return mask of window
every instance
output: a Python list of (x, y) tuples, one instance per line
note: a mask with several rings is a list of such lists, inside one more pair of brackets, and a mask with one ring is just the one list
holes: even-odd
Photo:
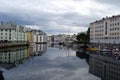
[(113, 25), (114, 27), (114, 24)]
[(119, 28), (116, 29), (119, 30)]
[(119, 35), (119, 32), (116, 34)]
[(119, 26), (119, 23), (118, 24)]

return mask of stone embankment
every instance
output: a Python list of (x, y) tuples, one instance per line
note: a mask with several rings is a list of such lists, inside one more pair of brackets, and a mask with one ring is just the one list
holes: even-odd
[(24, 42), (20, 43), (19, 41), (19, 43), (15, 42), (11, 43), (0, 43), (0, 48), (7, 48), (11, 47), (24, 46), (29, 46), (29, 43)]

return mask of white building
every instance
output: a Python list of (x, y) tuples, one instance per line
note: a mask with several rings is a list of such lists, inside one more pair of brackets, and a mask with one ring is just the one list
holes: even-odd
[(25, 28), (26, 27), (15, 25), (17, 24), (11, 23), (6, 22), (6, 23), (0, 25), (0, 42), (27, 42), (27, 32)]
[(30, 42), (33, 43), (47, 43), (47, 37), (46, 33), (45, 33), (41, 30), (31, 30), (30, 32), (31, 38)]
[(120, 43), (120, 15), (115, 15), (117, 16), (107, 17), (102, 19), (94, 22), (90, 23), (90, 42), (93, 43), (110, 43), (115, 44), (116, 43)]
[[(57, 44), (60, 43), (60, 42), (63, 43), (63, 42), (71, 41), (71, 42), (76, 41), (76, 35), (66, 35), (66, 34), (52, 35), (51, 37), (49, 36), (49, 38), (48, 38), (49, 40), (48, 40), (49, 42), (53, 42)], [(51, 39), (50, 39), (51, 38)], [(51, 40), (51, 41), (50, 41)]]

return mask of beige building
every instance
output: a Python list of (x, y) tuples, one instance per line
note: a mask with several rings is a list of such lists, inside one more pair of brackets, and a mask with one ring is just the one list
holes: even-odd
[(31, 30), (30, 33), (31, 36), (30, 41), (32, 43), (47, 43), (47, 37), (46, 33), (41, 30)]
[(120, 15), (115, 15), (117, 16), (107, 17), (100, 20), (98, 20), (94, 22), (90, 23), (90, 42), (95, 43), (120, 43)]

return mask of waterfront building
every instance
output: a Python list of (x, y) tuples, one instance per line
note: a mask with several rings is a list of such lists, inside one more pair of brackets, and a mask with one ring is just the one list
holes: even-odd
[(92, 54), (90, 54), (89, 63), (89, 72), (93, 74), (98, 77), (99, 77), (103, 80), (119, 80), (120, 78), (120, 60), (118, 59), (112, 58), (107, 56)]
[(59, 34), (57, 35), (53, 35), (48, 37), (48, 41), (51, 42), (55, 43), (53, 44), (63, 43), (64, 41), (64, 43), (69, 41), (70, 42), (76, 41), (76, 35), (71, 35), (63, 34)]
[(94, 22), (90, 23), (90, 42), (93, 43), (109, 43), (113, 44), (120, 43), (120, 15), (115, 15), (117, 16), (107, 17), (100, 20), (98, 20)]
[(30, 42), (33, 43), (47, 43), (47, 37), (46, 33), (41, 30), (31, 30), (30, 33)]
[(34, 28), (34, 30), (28, 27), (18, 25), (14, 23), (10, 22), (3, 22), (5, 23), (2, 22), (0, 26), (0, 42), (3, 43), (4, 42), (5, 43), (10, 42), (25, 43), (47, 43), (47, 37), (46, 33), (41, 30), (35, 30)]
[(6, 23), (3, 24), (3, 22), (0, 26), (0, 42), (3, 42), (1, 43), (6, 42), (27, 42), (27, 32), (25, 27), (21, 26), (15, 24), (10, 22), (6, 22)]

